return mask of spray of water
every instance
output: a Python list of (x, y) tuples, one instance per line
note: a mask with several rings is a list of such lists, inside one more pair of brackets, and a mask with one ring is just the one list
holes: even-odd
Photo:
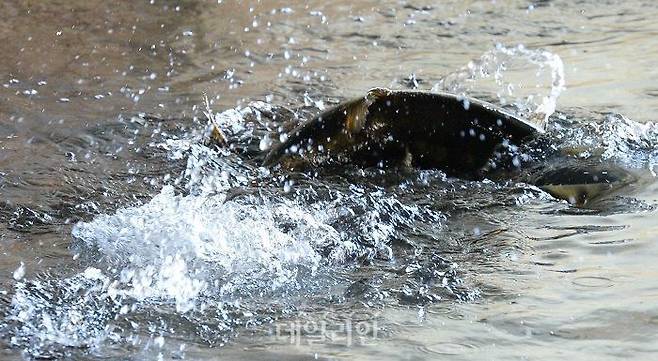
[[(486, 52), (478, 59), (470, 62), (463, 68), (447, 75), (432, 87), (432, 91), (442, 90), (465, 95), (481, 93), (486, 96), (494, 93), (498, 103), (504, 106), (512, 106), (514, 111), (520, 115), (534, 122), (541, 127), (545, 128), (549, 118), (555, 111), (558, 98), (565, 88), (564, 66), (562, 60), (558, 55), (545, 50), (535, 49), (528, 49), (521, 45), (514, 47), (507, 47), (497, 43), (494, 49)], [(535, 74), (529, 79), (528, 74)]]
[[(187, 159), (187, 167), (151, 200), (143, 205), (123, 208), (110, 215), (102, 215), (74, 227), (73, 236), (95, 259), (78, 274), (63, 278), (51, 277), (46, 281), (22, 278), (17, 282), (9, 313), (12, 323), (12, 344), (29, 346), (31, 355), (46, 355), (49, 347), (66, 346), (90, 347), (106, 339), (121, 340), (126, 334), (115, 330), (118, 316), (128, 320), (132, 314), (149, 305), (168, 305), (177, 314), (207, 313), (210, 308), (218, 310), (214, 315), (228, 330), (235, 316), (225, 312), (226, 305), (233, 302), (243, 317), (252, 320), (259, 316), (259, 307), (244, 306), (257, 297), (281, 301), (293, 290), (305, 297), (324, 295), (334, 286), (317, 280), (331, 278), (333, 269), (357, 259), (395, 261), (392, 240), (402, 237), (401, 230), (414, 228), (418, 223), (427, 224), (440, 231), (446, 217), (423, 206), (404, 204), (393, 194), (382, 188), (321, 182), (297, 186), (288, 181), (288, 193), (279, 187), (284, 181), (268, 171), (244, 160), (241, 152), (252, 146), (261, 151), (268, 148), (270, 140), (261, 136), (278, 127), (266, 115), (279, 112), (271, 105), (257, 101), (244, 107), (208, 115), (212, 125), (220, 125), (232, 146), (221, 148), (203, 146), (204, 132), (190, 138), (171, 140), (159, 145), (167, 150), (173, 159)], [(557, 55), (545, 51), (498, 46), (461, 70), (445, 77), (435, 88), (467, 94), (485, 90), (488, 80), (500, 104), (512, 106), (517, 111), (539, 119), (544, 124), (554, 111), (557, 99), (564, 86), (562, 63)], [(591, 134), (606, 142), (611, 153), (648, 149), (657, 143), (658, 133), (652, 125), (640, 126), (628, 120), (604, 122), (605, 132), (583, 133), (579, 139), (599, 144)], [(418, 268), (422, 272), (400, 295), (416, 295), (419, 289), (429, 292), (423, 281), (441, 276), (439, 287), (452, 288), (453, 266), (438, 259), (434, 263)], [(527, 76), (527, 66), (532, 66), (536, 80), (518, 79), (519, 74)], [(235, 188), (248, 190), (245, 196), (231, 197), (230, 193)], [(129, 327), (140, 328), (139, 321), (128, 321)], [(255, 187), (271, 181), (276, 187)]]

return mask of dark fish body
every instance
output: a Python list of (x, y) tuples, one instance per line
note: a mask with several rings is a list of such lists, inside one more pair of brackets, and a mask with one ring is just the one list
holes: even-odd
[(491, 169), (487, 167), (497, 150), (510, 145), (521, 145), (543, 133), (541, 128), (532, 123), (484, 101), (447, 93), (434, 93), (411, 91), (392, 91), (380, 87), (369, 91), (365, 97), (350, 100), (325, 111), (293, 129), (285, 140), (273, 147), (265, 158), (263, 166), (273, 166), (280, 163), (297, 166), (293, 159), (312, 159), (318, 157), (370, 166), (394, 165), (410, 167), (439, 169), (452, 176), (467, 178), (513, 179), (535, 185), (555, 197), (566, 200), (573, 204), (582, 205), (593, 199), (633, 182), (634, 178), (630, 172), (615, 165), (581, 160), (566, 153), (558, 153), (521, 169), (516, 165), (510, 168)]
[(504, 142), (516, 144), (542, 131), (532, 124), (488, 103), (471, 98), (463, 98), (452, 94), (444, 93), (394, 92), (387, 96), (379, 98), (369, 107), (369, 116), (373, 123), (385, 125), (392, 137), (404, 145), (411, 156), (412, 166), (420, 168), (437, 168), (454, 175), (469, 175), (481, 169), (491, 157), (495, 149)]
[(287, 140), (275, 146), (267, 156), (264, 165), (273, 165), (301, 150), (319, 148), (329, 154), (343, 154), (351, 161), (366, 165), (406, 163), (411, 166), (421, 168), (436, 168), (457, 176), (471, 176), (484, 166), (491, 157), (496, 148), (505, 142), (516, 143), (543, 131), (536, 126), (487, 102), (446, 93), (433, 93), (409, 91), (392, 91), (376, 87), (365, 96), (341, 104), (320, 114), (292, 131)]

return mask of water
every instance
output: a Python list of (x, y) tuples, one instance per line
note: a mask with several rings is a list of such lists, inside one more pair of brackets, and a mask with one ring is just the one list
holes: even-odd
[[(654, 358), (658, 318), (655, 255), (658, 128), (653, 123), (658, 106), (655, 9), (650, 2), (495, 2), (427, 4), (420, 2), (278, 2), (128, 2), (119, 6), (103, 2), (28, 3), (13, 1), (1, 3), (0, 120), (0, 326), (2, 358), (133, 359), (424, 359), (450, 355), (453, 359)], [(570, 206), (525, 183), (453, 180), (434, 170), (399, 174), (354, 168), (319, 169), (317, 175), (271, 172), (258, 167), (252, 151), (269, 147), (265, 128), (277, 129), (285, 118), (303, 118), (374, 86), (451, 90), (489, 99), (544, 125), (557, 146), (577, 149), (580, 157), (601, 157), (633, 171), (638, 181), (582, 209)], [(207, 131), (205, 112), (224, 126), (234, 148), (215, 151), (202, 144)]]

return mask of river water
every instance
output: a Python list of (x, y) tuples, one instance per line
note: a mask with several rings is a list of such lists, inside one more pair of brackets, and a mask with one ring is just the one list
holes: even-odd
[[(651, 1), (442, 1), (309, 1), (304, 4), (280, 1), (60, 1), (36, 2), (13, 0), (0, 3), (0, 352), (1, 359), (248, 359), (435, 359), (443, 357), (466, 360), (607, 359), (654, 359), (658, 350), (658, 282), (655, 166), (658, 162), (658, 67), (658, 8)], [(544, 124), (558, 147), (578, 148), (581, 159), (595, 156), (628, 169), (637, 181), (584, 207), (571, 206), (525, 183), (453, 180), (437, 170), (396, 172), (348, 167), (309, 174), (289, 174), (261, 169), (241, 149), (262, 145), (263, 124), (302, 120), (343, 99), (360, 95), (373, 86), (447, 90), (479, 96)], [(236, 146), (230, 150), (203, 146), (208, 114), (224, 126)]]

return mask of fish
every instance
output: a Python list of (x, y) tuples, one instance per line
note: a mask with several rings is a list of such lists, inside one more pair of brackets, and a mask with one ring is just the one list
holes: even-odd
[[(318, 114), (284, 134), (281, 141), (273, 145), (267, 152), (261, 165), (267, 168), (300, 168), (306, 162), (351, 163), (366, 167), (438, 169), (453, 177), (476, 180), (486, 178), (497, 180), (510, 179), (534, 185), (556, 198), (580, 206), (632, 183), (636, 179), (630, 171), (611, 163), (583, 160), (570, 154), (568, 149), (538, 160), (528, 166), (513, 161), (511, 166), (499, 167), (492, 160), (507, 149), (524, 145), (546, 135), (543, 125), (524, 118), (486, 101), (459, 94), (410, 90), (393, 90), (379, 87), (370, 89), (364, 96), (347, 100)], [(219, 143), (226, 143), (226, 138), (220, 130), (212, 133)]]
[(484, 167), (495, 151), (501, 145), (519, 143), (545, 131), (539, 126), (485, 101), (460, 95), (442, 92), (396, 91), (384, 88), (372, 88), (365, 96), (349, 100), (321, 113), (292, 130), (284, 141), (274, 145), (265, 158), (262, 166), (271, 167), (301, 152), (309, 155), (325, 153), (367, 166), (382, 164), (397, 165), (402, 164), (423, 169), (436, 168), (454, 176), (471, 178)]

